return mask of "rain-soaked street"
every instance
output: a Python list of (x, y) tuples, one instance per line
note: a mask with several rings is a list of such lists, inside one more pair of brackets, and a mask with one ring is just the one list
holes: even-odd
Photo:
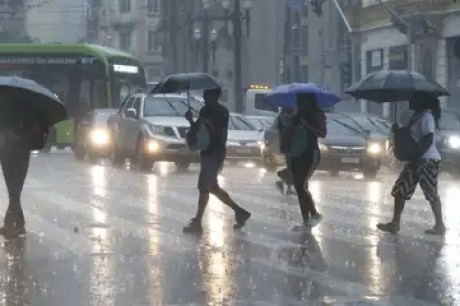
[[(283, 197), (273, 188), (273, 175), (258, 168), (226, 167), (221, 182), (242, 205), (254, 214), (244, 229), (236, 232), (232, 229), (233, 217), (229, 210), (213, 199), (205, 216), (204, 232), (202, 236), (182, 234), (182, 228), (195, 212), (197, 195), (196, 184), (198, 169), (195, 165), (187, 172), (177, 172), (172, 164), (158, 164), (150, 175), (135, 170), (114, 168), (107, 163), (77, 163), (69, 153), (34, 156), (23, 198), (29, 232), (25, 238), (6, 243), (0, 252), (1, 278), (1, 305), (67, 306), (82, 305), (376, 305), (460, 305), (459, 213), (460, 183), (445, 176), (440, 183), (440, 193), (444, 202), (448, 233), (444, 239), (424, 235), (423, 231), (432, 225), (431, 211), (419, 191), (408, 205), (403, 218), (404, 223), (399, 235), (382, 234), (375, 230), (376, 222), (391, 218), (392, 204), (389, 194), (394, 175), (382, 173), (376, 181), (368, 181), (349, 175), (332, 178), (320, 173), (314, 177), (311, 189), (325, 220), (309, 234), (291, 232), (291, 227), (301, 219), (295, 197)], [(6, 209), (7, 198), (3, 187), (1, 206), (2, 215)]]

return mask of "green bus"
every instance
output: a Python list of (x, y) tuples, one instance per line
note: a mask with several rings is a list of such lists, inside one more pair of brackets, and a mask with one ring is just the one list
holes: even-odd
[(96, 108), (117, 108), (131, 92), (147, 90), (147, 84), (142, 66), (136, 58), (126, 53), (103, 46), (87, 44), (44, 44), (28, 43), (26, 44), (0, 44), (0, 75), (7, 76), (16, 76), (31, 79), (48, 88), (59, 96), (68, 109), (70, 119), (59, 123), (53, 128), (49, 136), (49, 143), (44, 150), (49, 151), (53, 145), (60, 149), (74, 146), (76, 126), (83, 116), (89, 111)]

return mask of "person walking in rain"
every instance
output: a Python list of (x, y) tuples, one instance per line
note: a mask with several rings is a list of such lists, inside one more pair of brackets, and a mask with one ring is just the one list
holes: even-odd
[(26, 176), (29, 168), (30, 152), (44, 147), (49, 127), (44, 124), (40, 117), (40, 113), (34, 112), (21, 101), (6, 101), (4, 92), (0, 92), (0, 111), (1, 115), (0, 124), (0, 160), (9, 198), (9, 204), (4, 219), (4, 225), (0, 230), (0, 234), (8, 239), (12, 239), (26, 233), (24, 213), (21, 204), (21, 196)]
[(303, 222), (300, 226), (296, 226), (294, 230), (299, 231), (316, 226), (322, 220), (322, 216), (317, 210), (312, 196), (308, 187), (308, 181), (316, 169), (320, 161), (320, 152), (318, 142), (318, 137), (324, 138), (326, 135), (326, 118), (324, 112), (319, 109), (317, 103), (316, 98), (314, 94), (303, 93), (296, 96), (298, 109), (297, 113), (292, 120), (292, 126), (304, 129), (307, 134), (307, 143), (305, 151), (299, 156), (290, 156), (290, 169), (293, 175), (295, 189), (297, 193)]
[(236, 223), (235, 227), (242, 227), (250, 217), (250, 213), (236, 204), (226, 191), (221, 188), (218, 183), (218, 174), (224, 162), (226, 151), (226, 146), (228, 130), (229, 114), (228, 109), (219, 103), (221, 92), (220, 88), (205, 90), (203, 96), (206, 105), (201, 109), (198, 120), (194, 122), (192, 113), (189, 109), (185, 116), (191, 125), (191, 130), (197, 130), (200, 123), (204, 123), (209, 131), (211, 138), (209, 147), (200, 153), (200, 160), (201, 167), (198, 184), (199, 194), (198, 208), (195, 216), (182, 231), (186, 232), (202, 232), (202, 218), (209, 200), (210, 194), (212, 194), (235, 212)]
[[(288, 154), (285, 154), (286, 167), (277, 172), (279, 179), (275, 183), (276, 187), (281, 194), (284, 194), (284, 187), (286, 184), (286, 194), (293, 194), (293, 179), (289, 164), (290, 160)], [(281, 142), (281, 138), (283, 134), (284, 129), (289, 126), (294, 115), (294, 109), (287, 107), (283, 107), (277, 119), (277, 127), (279, 132), (280, 138), (280, 144)]]
[[(376, 226), (380, 231), (395, 233), (399, 231), (401, 217), (406, 201), (411, 199), (417, 186), (420, 185), (426, 199), (430, 204), (436, 222), (434, 227), (425, 231), (426, 234), (433, 235), (445, 235), (446, 229), (442, 214), (442, 205), (440, 197), (437, 190), (438, 182), (439, 169), (441, 161), (441, 156), (436, 146), (437, 131), (439, 128), (439, 122), (441, 115), (440, 101), (435, 97), (424, 94), (416, 94), (409, 100), (409, 111), (402, 113), (400, 122), (403, 127), (410, 127), (410, 134), (414, 140), (418, 143), (418, 156), (413, 160), (406, 163), (399, 177), (395, 183), (392, 190), (392, 195), (394, 198), (394, 215), (392, 221), (388, 223), (380, 223)], [(393, 132), (399, 127), (395, 124), (393, 127)]]

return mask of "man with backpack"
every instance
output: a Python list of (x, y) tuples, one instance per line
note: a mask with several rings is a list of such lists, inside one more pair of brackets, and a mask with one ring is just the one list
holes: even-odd
[(435, 97), (424, 94), (415, 94), (410, 101), (410, 111), (403, 113), (400, 128), (397, 124), (393, 126), (394, 146), (395, 156), (401, 161), (406, 163), (403, 170), (394, 185), (392, 192), (395, 201), (394, 206), (394, 215), (391, 222), (378, 224), (377, 228), (384, 232), (397, 233), (400, 228), (400, 220), (406, 201), (411, 199), (417, 186), (420, 185), (426, 199), (430, 203), (436, 223), (434, 227), (425, 231), (426, 234), (433, 235), (445, 235), (446, 229), (443, 219), (441, 199), (438, 194), (437, 186), (441, 156), (436, 146), (436, 138), (441, 112), (439, 100)]
[(200, 114), (198, 120), (194, 122), (192, 112), (189, 110), (184, 117), (191, 123), (191, 133), (197, 133), (199, 124), (204, 124), (210, 136), (210, 142), (208, 147), (200, 152), (200, 163), (201, 167), (198, 184), (199, 193), (198, 209), (195, 217), (184, 227), (183, 231), (189, 233), (202, 231), (202, 225), (201, 221), (208, 203), (210, 194), (212, 194), (229, 207), (235, 212), (236, 223), (235, 227), (242, 227), (250, 217), (250, 213), (236, 204), (225, 190), (220, 187), (218, 183), (218, 174), (225, 160), (228, 129), (229, 115), (228, 109), (219, 103), (221, 92), (220, 88), (205, 90), (203, 96), (206, 105), (200, 110)]

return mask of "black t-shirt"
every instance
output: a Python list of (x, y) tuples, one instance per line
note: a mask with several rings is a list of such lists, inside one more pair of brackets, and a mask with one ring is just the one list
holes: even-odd
[(206, 123), (211, 136), (211, 140), (209, 148), (200, 152), (204, 155), (225, 154), (227, 137), (228, 132), (229, 112), (226, 107), (220, 104), (213, 106), (205, 106), (201, 109), (200, 114), (199, 120)]

